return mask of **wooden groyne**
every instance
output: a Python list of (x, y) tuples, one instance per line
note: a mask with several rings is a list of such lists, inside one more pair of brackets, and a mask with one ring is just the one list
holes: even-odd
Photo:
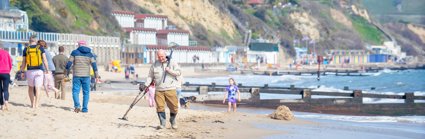
[[(346, 92), (335, 92), (315, 91), (311, 88), (298, 88), (292, 85), (289, 87), (271, 87), (266, 84), (263, 86), (245, 86), (238, 84), (240, 91), (244, 96), (248, 95), (249, 97), (243, 99), (240, 105), (258, 107), (275, 108), (280, 105), (287, 105), (290, 109), (298, 111), (322, 113), (339, 114), (362, 115), (425, 115), (425, 103), (419, 103), (414, 101), (425, 101), (425, 96), (415, 96), (415, 94), (411, 92), (404, 93), (404, 95), (376, 94), (370, 93), (365, 93), (361, 90), (349, 90), (345, 88)], [(223, 94), (211, 93), (209, 92), (225, 92), (226, 85), (216, 85), (215, 83), (207, 84), (191, 84), (186, 82), (183, 87), (183, 92), (197, 92), (197, 102), (209, 104), (222, 104)], [(261, 99), (260, 96), (263, 93), (270, 94), (293, 95), (299, 95), (301, 99)], [(363, 98), (386, 99), (393, 99), (404, 100), (404, 103), (377, 103), (371, 104), (363, 102)], [(328, 98), (314, 98), (311, 96), (325, 96)]]
[(282, 71), (284, 70), (278, 71), (270, 71), (272, 70), (266, 71), (257, 71), (243, 70), (242, 69), (241, 74), (247, 74), (262, 75), (273, 76), (292, 75), (315, 75), (319, 74), (322, 76), (330, 75), (341, 76), (368, 76), (372, 73), (377, 73), (378, 71), (379, 70), (366, 72), (358, 70), (334, 70), (316, 71), (312, 70), (296, 71)]
[(319, 74), (322, 76), (330, 75), (341, 76), (369, 76), (373, 74), (373, 73), (377, 73), (382, 70), (386, 69), (399, 71), (413, 69), (425, 69), (425, 65), (417, 65), (413, 66), (408, 66), (387, 67), (369, 67), (362, 69), (364, 70), (356, 69), (328, 69), (317, 71), (317, 69), (303, 70), (240, 70), (240, 74), (245, 74), (264, 75), (271, 76), (294, 75), (315, 75)]

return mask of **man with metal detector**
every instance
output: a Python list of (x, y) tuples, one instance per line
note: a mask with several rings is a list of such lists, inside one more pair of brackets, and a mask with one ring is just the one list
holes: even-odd
[(166, 122), (165, 103), (170, 110), (170, 118), (169, 120), (171, 124), (171, 128), (177, 129), (177, 125), (175, 119), (178, 112), (178, 101), (176, 91), (176, 85), (177, 81), (176, 77), (181, 75), (180, 69), (177, 63), (171, 61), (172, 53), (172, 49), (169, 57), (167, 58), (164, 50), (161, 49), (157, 51), (157, 60), (151, 67), (145, 85), (146, 86), (150, 85), (151, 82), (154, 81), (156, 86), (155, 98), (158, 117), (160, 121), (160, 124), (157, 129), (161, 129), (165, 128)]

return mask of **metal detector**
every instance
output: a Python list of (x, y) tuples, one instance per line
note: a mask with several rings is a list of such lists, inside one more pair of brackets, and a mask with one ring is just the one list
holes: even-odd
[[(170, 54), (167, 58), (167, 66), (165, 67), (169, 67), (169, 66), (171, 62), (172, 57), (174, 49), (179, 46), (177, 43), (171, 42), (173, 43), (169, 43), (172, 44), (171, 49), (170, 47), (171, 51)], [(163, 83), (165, 83), (165, 78), (166, 80), (167, 73), (164, 73), (163, 76)]]
[(127, 115), (132, 108), (144, 97), (147, 92), (148, 88), (152, 85), (153, 81), (152, 81), (149, 86), (147, 86), (142, 90), (141, 86), (140, 88), (141, 83), (139, 86), (139, 93), (135, 98), (132, 103), (131, 103), (129, 108), (123, 116), (124, 117), (118, 119), (129, 121), (128, 120), (128, 119)]

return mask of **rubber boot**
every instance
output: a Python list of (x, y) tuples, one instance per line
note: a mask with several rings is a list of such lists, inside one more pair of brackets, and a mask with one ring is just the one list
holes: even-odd
[(164, 129), (166, 124), (166, 116), (165, 112), (158, 112), (157, 115), (158, 113), (158, 117), (160, 121), (160, 126), (158, 126), (158, 129)]
[(171, 126), (173, 129), (177, 129), (178, 128), (175, 120), (177, 114), (175, 113), (170, 113), (170, 120)]

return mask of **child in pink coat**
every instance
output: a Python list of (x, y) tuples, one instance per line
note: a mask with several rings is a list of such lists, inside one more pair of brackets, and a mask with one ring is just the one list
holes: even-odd
[(151, 107), (155, 107), (155, 84), (152, 84), (152, 85), (148, 87), (147, 93), (149, 97), (148, 98), (149, 106)]

